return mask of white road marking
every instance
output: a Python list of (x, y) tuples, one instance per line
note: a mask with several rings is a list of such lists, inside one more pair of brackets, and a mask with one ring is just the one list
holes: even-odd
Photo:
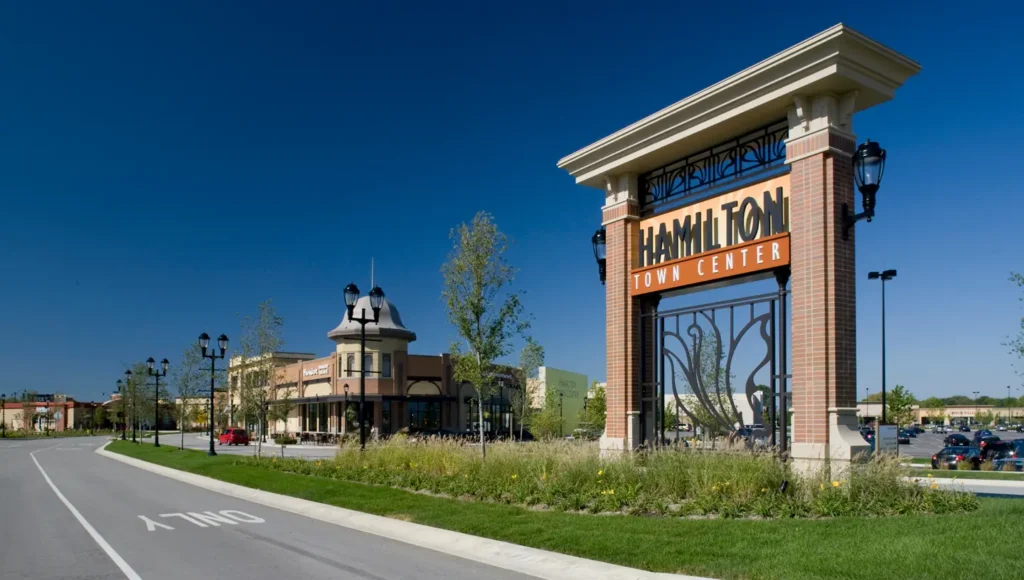
[(55, 449), (58, 451), (80, 451), (80, 449), (76, 448), (64, 448), (63, 447)]
[(104, 551), (114, 562), (129, 580), (143, 580), (129, 565), (67, 499), (55, 485), (38, 461), (35, 456), (36, 453), (51, 448), (46, 448), (41, 450), (31, 452), (30, 456), (48, 484), (57, 496), (69, 510), (83, 527)]
[(155, 521), (143, 515), (137, 516), (145, 522), (147, 527), (147, 531), (155, 531), (157, 527), (159, 527), (170, 530), (174, 530), (175, 528)]
[(202, 528), (210, 527), (205, 524), (183, 513), (167, 513), (165, 514), (159, 514), (160, 516), (165, 518), (170, 517), (180, 517)]
[(265, 523), (264, 519), (247, 513), (236, 510), (220, 510), (221, 514), (235, 519), (244, 523)]
[(234, 525), (238, 525), (238, 522), (226, 517), (217, 514), (211, 511), (205, 511), (204, 513), (192, 512), (188, 512), (189, 515), (196, 519), (215, 527), (219, 527), (223, 523)]

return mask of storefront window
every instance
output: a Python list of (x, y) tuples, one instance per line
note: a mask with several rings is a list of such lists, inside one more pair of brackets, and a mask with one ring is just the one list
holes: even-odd
[(354, 368), (355, 354), (348, 354), (346, 359), (347, 369), (347, 377), (354, 377)]
[(440, 429), (441, 401), (411, 401), (408, 403), (410, 424), (409, 425), (411, 429), (431, 430)]
[(381, 375), (384, 378), (391, 378), (391, 354), (382, 354)]
[(363, 370), (364, 376), (371, 376), (373, 371), (373, 362), (372, 355), (368, 354), (364, 356), (363, 366)]

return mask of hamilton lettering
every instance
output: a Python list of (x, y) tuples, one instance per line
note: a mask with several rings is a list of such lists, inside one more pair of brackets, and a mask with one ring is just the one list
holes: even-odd
[[(787, 215), (783, 187), (778, 186), (773, 193), (765, 190), (760, 201), (754, 196), (745, 197), (742, 201), (731, 200), (720, 205), (721, 221), (714, 208), (709, 208), (672, 219), (670, 228), (667, 221), (662, 221), (657, 227), (651, 226), (640, 229), (638, 244), (639, 252), (638, 261), (641, 268), (775, 235), (788, 231)], [(747, 258), (745, 248), (742, 252), (742, 265), (746, 266)], [(726, 270), (733, 268), (731, 260), (725, 266)], [(762, 259), (758, 256), (757, 263), (762, 263)], [(722, 241), (724, 229), (724, 247)]]

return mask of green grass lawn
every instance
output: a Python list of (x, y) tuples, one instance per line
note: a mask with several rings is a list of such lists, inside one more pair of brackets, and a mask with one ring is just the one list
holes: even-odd
[[(137, 458), (245, 486), (342, 507), (509, 542), (647, 570), (726, 578), (806, 579), (949, 578), (991, 578), (1020, 567), (1015, 550), (991, 550), (991, 539), (1019, 533), (1024, 512), (1024, 500), (982, 499), (979, 511), (964, 515), (804, 520), (710, 520), (587, 515), (532, 511), (516, 507), (438, 498), (393, 489), (274, 471), (250, 465), (237, 465), (237, 458), (225, 455), (210, 458), (201, 452), (115, 442), (107, 449)], [(956, 550), (943, 550), (941, 559), (935, 553), (955, 538)]]

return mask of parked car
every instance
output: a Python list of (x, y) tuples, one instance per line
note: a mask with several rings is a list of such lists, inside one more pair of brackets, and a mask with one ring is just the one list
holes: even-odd
[(237, 428), (226, 428), (218, 438), (218, 444), (221, 445), (225, 444), (232, 445), (244, 445), (248, 446), (250, 443), (248, 434), (245, 429)]
[(925, 433), (925, 429), (918, 425), (915, 425), (910, 428), (914, 435), (918, 434)]
[(960, 425), (958, 429), (961, 432), (967, 432), (967, 433), (971, 432), (971, 430), (969, 426), (965, 425)]
[(932, 429), (932, 434), (947, 434), (950, 430), (944, 425), (935, 425)]
[(994, 449), (1004, 449), (1009, 447), (1009, 442), (1004, 442), (997, 436), (987, 436), (975, 440), (971, 445), (978, 448), (981, 454), (982, 460), (987, 460), (990, 451)]
[(1007, 431), (1007, 427), (1004, 425), (1000, 425), (998, 426), (997, 427), (997, 431), (1003, 432)]
[(859, 431), (864, 439), (873, 445), (874, 445), (874, 441), (875, 433), (874, 429), (867, 428), (863, 428)]
[(910, 444), (910, 439), (912, 435), (909, 430), (905, 429), (899, 431), (897, 435), (897, 444)]
[(946, 446), (931, 457), (931, 465), (933, 469), (957, 469), (961, 462), (968, 462), (974, 470), (980, 469), (981, 460), (979, 448), (966, 446)]
[(969, 446), (971, 442), (966, 436), (959, 433), (953, 433), (948, 435), (944, 438), (943, 442), (945, 446)]
[(994, 435), (990, 430), (986, 429), (982, 429), (977, 431), (973, 435), (973, 440), (978, 441), (985, 437), (990, 437)]
[(1018, 439), (1007, 443), (1007, 447), (992, 451), (990, 457), (995, 471), (1024, 471), (1024, 439)]

